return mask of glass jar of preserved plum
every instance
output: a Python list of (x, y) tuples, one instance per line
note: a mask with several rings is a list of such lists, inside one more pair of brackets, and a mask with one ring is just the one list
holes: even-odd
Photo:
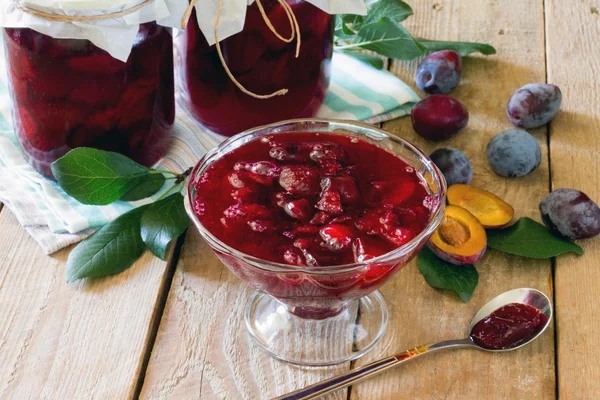
[[(284, 0), (296, 19), (299, 31), (295, 39), (287, 42), (276, 36), (275, 31), (283, 38), (294, 37), (293, 25), (283, 5), (276, 0), (261, 0), (266, 18), (262, 14), (257, 2), (248, 7), (243, 31), (219, 42), (224, 62), (220, 60), (216, 45), (210, 45), (198, 24), (196, 13), (192, 14), (192, 20), (186, 31), (178, 60), (183, 88), (182, 96), (187, 109), (199, 122), (214, 132), (229, 136), (253, 127), (291, 118), (314, 116), (324, 100), (329, 84), (333, 37), (333, 16), (306, 1), (296, 0)], [(225, 65), (242, 86), (251, 92), (259, 94), (271, 93), (286, 88), (287, 94), (266, 99), (255, 98), (240, 90), (226, 72)], [(296, 58), (298, 38), (301, 39), (299, 52)], [(272, 24), (273, 30), (266, 23), (267, 17)]]
[(129, 33), (123, 33), (123, 41), (130, 40), (117, 51), (120, 60), (104, 49), (113, 50), (107, 43), (102, 47), (85, 38), (85, 32), (68, 39), (54, 37), (28, 27), (22, 28), (4, 27), (4, 36), (9, 82), (13, 103), (13, 118), (16, 135), (25, 156), (33, 167), (44, 175), (52, 178), (50, 164), (73, 148), (86, 146), (121, 153), (140, 163), (150, 166), (155, 163), (165, 154), (168, 144), (169, 130), (174, 121), (175, 113), (172, 42), (171, 30), (152, 21), (128, 27)]

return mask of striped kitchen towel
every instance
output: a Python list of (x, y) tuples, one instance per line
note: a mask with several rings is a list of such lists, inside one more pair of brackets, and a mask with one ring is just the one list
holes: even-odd
[[(45, 253), (49, 254), (84, 239), (99, 227), (113, 220), (121, 214), (141, 205), (149, 203), (159, 197), (166, 188), (150, 198), (134, 202), (120, 201), (107, 206), (89, 206), (81, 204), (64, 193), (57, 184), (42, 177), (26, 162), (19, 150), (11, 123), (10, 98), (6, 85), (5, 62), (0, 58), (0, 201), (13, 212), (19, 222), (40, 245)], [(371, 123), (378, 123), (406, 115), (410, 112), (412, 105), (419, 100), (418, 95), (407, 85), (388, 71), (376, 69), (347, 55), (335, 53), (332, 64), (332, 82), (324, 104), (318, 113), (318, 117), (327, 118), (365, 121)], [(207, 151), (225, 138), (208, 132), (193, 121), (177, 100), (177, 116), (173, 130), (172, 143), (167, 155), (159, 163), (160, 168), (182, 171), (195, 164)]]

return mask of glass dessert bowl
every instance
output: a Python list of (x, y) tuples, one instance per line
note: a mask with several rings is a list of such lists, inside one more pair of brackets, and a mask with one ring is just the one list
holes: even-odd
[(423, 152), (405, 140), (391, 136), (378, 129), (357, 123), (308, 119), (286, 121), (253, 129), (234, 136), (206, 154), (191, 174), (185, 208), (201, 234), (221, 261), (239, 278), (257, 291), (249, 300), (245, 315), (246, 324), (251, 337), (262, 349), (281, 360), (300, 365), (333, 365), (360, 357), (374, 347), (385, 332), (388, 318), (386, 304), (377, 289), (411, 260), (426, 243), (442, 219), (445, 206), (446, 185), (441, 173)]

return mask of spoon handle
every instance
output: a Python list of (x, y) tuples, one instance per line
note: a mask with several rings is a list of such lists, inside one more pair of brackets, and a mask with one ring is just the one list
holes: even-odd
[(352, 370), (345, 374), (325, 380), (304, 388), (273, 399), (274, 400), (307, 400), (314, 399), (358, 382), (394, 367), (414, 358), (418, 357), (432, 351), (455, 347), (468, 347), (473, 346), (472, 342), (468, 339), (462, 340), (455, 340), (440, 342), (428, 345), (416, 347), (390, 357), (376, 361), (360, 368)]

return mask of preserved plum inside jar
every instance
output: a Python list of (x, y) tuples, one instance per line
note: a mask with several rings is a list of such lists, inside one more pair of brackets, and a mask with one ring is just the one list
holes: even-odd
[(119, 61), (87, 40), (77, 39), (56, 39), (27, 28), (6, 28), (4, 34), (13, 105), (14, 125), (22, 150), (32, 167), (51, 178), (50, 164), (73, 148), (86, 146), (121, 153), (144, 165), (151, 166), (164, 155), (168, 147), (169, 131), (175, 116), (172, 39), (169, 29), (152, 23), (141, 24), (134, 46), (126, 63)]
[[(286, 95), (265, 99), (254, 98), (239, 90), (227, 75), (220, 60), (215, 46), (210, 46), (198, 26), (195, 13), (187, 28), (183, 43), (183, 51), (179, 56), (180, 70), (183, 87), (183, 99), (189, 112), (202, 124), (216, 133), (231, 136), (249, 128), (287, 119), (314, 116), (323, 102), (329, 85), (330, 69), (333, 42), (333, 17), (309, 3), (297, 0), (286, 0), (297, 19), (301, 35), (301, 46), (299, 57), (295, 58), (296, 40), (287, 43), (279, 39), (268, 27), (255, 3), (248, 7), (243, 31), (220, 42), (225, 62), (237, 80), (249, 91), (259, 94), (268, 94), (284, 88), (290, 90)], [(262, 4), (276, 31), (284, 38), (290, 38), (292, 31), (288, 17), (283, 7), (275, 0), (263, 0)]]

